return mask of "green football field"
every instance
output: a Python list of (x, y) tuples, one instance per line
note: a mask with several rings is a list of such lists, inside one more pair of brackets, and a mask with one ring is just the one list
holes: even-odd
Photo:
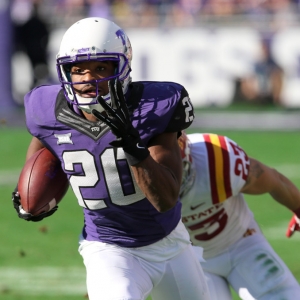
[[(30, 137), (25, 129), (9, 129), (2, 126), (0, 130), (0, 191), (1, 199), (0, 220), (1, 224), (0, 237), (1, 242), (0, 253), (0, 299), (7, 300), (74, 300), (87, 299), (85, 285), (85, 272), (81, 258), (77, 250), (77, 241), (83, 222), (82, 212), (70, 190), (60, 205), (58, 210), (53, 216), (36, 223), (24, 221), (18, 218), (11, 203), (11, 192), (15, 187), (19, 173), (24, 162), (26, 149), (29, 143)], [(245, 149), (248, 155), (276, 168), (292, 180), (300, 188), (300, 134), (296, 132), (263, 132), (213, 131), (220, 134), (224, 134), (236, 141)], [(300, 242), (300, 233), (296, 233), (291, 239), (285, 238), (285, 232), (292, 213), (271, 199), (269, 195), (247, 197), (247, 201), (263, 231), (273, 247), (286, 263), (300, 282), (299, 246)], [(239, 299), (235, 294), (233, 299)]]

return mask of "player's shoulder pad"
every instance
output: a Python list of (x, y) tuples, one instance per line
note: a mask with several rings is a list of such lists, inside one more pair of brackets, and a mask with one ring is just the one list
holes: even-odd
[(226, 136), (224, 136), (224, 139), (226, 139), (228, 146), (228, 151), (232, 152), (235, 156), (239, 155), (240, 156), (247, 161), (249, 160), (249, 158), (245, 150), (235, 141)]
[(25, 95), (24, 100), (25, 109), (31, 110), (40, 108), (41, 107), (44, 109), (54, 108), (55, 106), (56, 97), (58, 93), (61, 88), (59, 85), (43, 85), (36, 87), (29, 92)]
[(43, 124), (50, 124), (54, 122), (55, 118), (55, 106), (57, 95), (61, 87), (58, 85), (44, 85), (37, 87), (32, 90), (25, 95), (24, 101), (26, 120), (27, 127), (30, 129)]
[(216, 169), (223, 170), (223, 176), (216, 176), (215, 178), (216, 186), (224, 186), (227, 194), (219, 197), (219, 203), (234, 195), (237, 195), (246, 182), (249, 170), (249, 163), (250, 161), (245, 151), (234, 141), (228, 137), (211, 133), (196, 133), (194, 134), (187, 134), (191, 145), (192, 155), (196, 156), (200, 153), (206, 153), (207, 157), (207, 161), (210, 169), (214, 170)]
[(177, 104), (171, 119), (166, 129), (166, 132), (174, 132), (183, 130), (189, 127), (192, 123), (194, 119), (194, 109), (191, 101), (189, 97), (188, 93), (184, 87), (182, 86), (180, 93)]
[(194, 145), (200, 143), (214, 146), (214, 147), (219, 149), (224, 153), (228, 152), (228, 155), (238, 156), (240, 155), (246, 159), (248, 161), (248, 157), (245, 151), (235, 141), (226, 136), (220, 135), (213, 133), (193, 133), (188, 135), (189, 140), (192, 145)]
[(238, 145), (238, 143), (234, 141), (227, 137), (225, 137), (227, 142), (229, 155), (230, 159), (231, 170), (232, 174), (231, 178), (233, 195), (238, 194), (245, 184), (247, 180), (249, 174), (250, 166), (250, 159), (247, 154), (242, 147)]
[(169, 119), (168, 124), (165, 129), (165, 132), (178, 132), (187, 128), (190, 126), (194, 119), (194, 109), (189, 97), (187, 90), (181, 84), (174, 82), (149, 82), (145, 81), (147, 82), (143, 82), (144, 86), (144, 95), (149, 99), (157, 99), (158, 108), (159, 106), (162, 110), (168, 111)]

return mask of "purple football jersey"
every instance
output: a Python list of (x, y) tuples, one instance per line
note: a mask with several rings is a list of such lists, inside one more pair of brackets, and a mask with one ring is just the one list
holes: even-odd
[[(175, 207), (164, 213), (158, 212), (147, 199), (136, 183), (133, 175), (122, 148), (115, 148), (108, 144), (116, 138), (105, 123), (88, 121), (79, 114), (75, 112), (65, 98), (60, 85), (41, 86), (28, 93), (25, 97), (26, 124), (30, 133), (37, 138), (61, 160), (62, 168), (68, 176), (71, 186), (80, 206), (84, 208), (84, 217), (83, 235), (85, 239), (92, 241), (99, 241), (116, 244), (125, 247), (139, 247), (151, 244), (167, 236), (177, 225), (181, 217), (181, 205), (178, 201)], [(163, 132), (177, 132), (188, 127), (193, 121), (193, 109), (186, 91), (181, 85), (169, 82), (140, 82), (131, 84), (126, 99), (131, 115), (133, 125), (139, 132), (146, 146), (151, 138)], [(139, 97), (133, 97), (136, 86), (140, 92)]]

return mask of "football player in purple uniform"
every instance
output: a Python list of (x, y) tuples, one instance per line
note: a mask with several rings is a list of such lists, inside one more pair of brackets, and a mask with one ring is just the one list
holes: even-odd
[[(292, 300), (300, 298), (300, 286), (296, 279), (265, 238), (248, 207), (243, 194), (250, 194), (255, 195), (267, 193), (275, 200), (299, 216), (300, 212), (300, 191), (290, 180), (277, 171), (248, 156), (243, 149), (232, 140), (227, 137), (214, 134), (203, 134), (197, 133), (185, 135), (184, 131), (179, 140), (183, 162), (183, 178), (181, 191), (182, 213), (182, 220), (190, 234), (195, 253), (201, 253), (200, 259), (208, 284), (212, 300), (232, 300), (230, 286), (236, 291), (243, 300)], [(202, 258), (202, 249), (204, 249), (203, 257), (205, 262)], [(297, 228), (294, 222), (291, 226)], [(295, 216), (293, 220), (297, 220)]]
[[(181, 205), (178, 200), (182, 170), (179, 147), (177, 140), (182, 130), (190, 126), (194, 118), (192, 105), (187, 92), (182, 85), (171, 82), (132, 82), (130, 77), (132, 53), (131, 45), (124, 31), (111, 21), (100, 18), (86, 18), (75, 23), (64, 33), (57, 58), (57, 70), (61, 85), (46, 85), (35, 88), (25, 96), (26, 125), (33, 138), (27, 153), (27, 158), (44, 146), (52, 151), (60, 160), (79, 205), (83, 207), (84, 222), (78, 250), (83, 258), (87, 274), (87, 289), (90, 300), (145, 299), (151, 294), (152, 299), (170, 300), (209, 299), (209, 294), (203, 272), (193, 252), (188, 233), (181, 221)], [(36, 217), (23, 211), (17, 191), (12, 194), (14, 206), (21, 218), (33, 221), (38, 221), (52, 214), (57, 208)]]

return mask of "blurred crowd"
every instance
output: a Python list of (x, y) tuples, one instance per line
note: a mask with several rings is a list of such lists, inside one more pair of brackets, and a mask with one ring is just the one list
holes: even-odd
[(12, 12), (12, 16), (15, 22), (22, 23), (29, 17), (33, 4), (38, 5), (40, 17), (52, 27), (63, 26), (67, 27), (76, 20), (88, 16), (95, 16), (106, 17), (113, 20), (121, 26), (125, 28), (131, 27), (184, 26), (193, 26), (204, 20), (214, 19), (218, 18), (223, 20), (227, 17), (241, 17), (244, 21), (253, 19), (256, 20), (263, 16), (264, 20), (268, 16), (273, 19), (284, 17), (285, 20), (291, 21), (298, 18), (298, 14), (300, 10), (300, 0), (13, 0)]
[[(238, 27), (240, 22), (255, 28), (260, 24), (259, 31), (273, 31), (299, 23), (300, 9), (300, 0), (12, 0), (11, 5), (11, 18), (14, 25), (15, 39), (15, 50), (25, 52), (30, 60), (33, 76), (31, 87), (49, 81), (49, 72), (47, 64), (47, 50), (50, 32), (60, 28), (67, 28), (76, 21), (82, 18), (94, 16), (109, 18), (125, 29), (130, 28), (192, 28), (205, 26), (212, 29), (212, 26), (221, 26), (233, 24)], [(280, 95), (283, 79), (283, 72), (273, 59), (267, 42), (262, 37), (262, 59), (255, 67), (255, 71), (251, 77), (243, 78), (237, 78), (235, 95), (233, 101), (239, 102), (264, 103), (280, 104)]]

